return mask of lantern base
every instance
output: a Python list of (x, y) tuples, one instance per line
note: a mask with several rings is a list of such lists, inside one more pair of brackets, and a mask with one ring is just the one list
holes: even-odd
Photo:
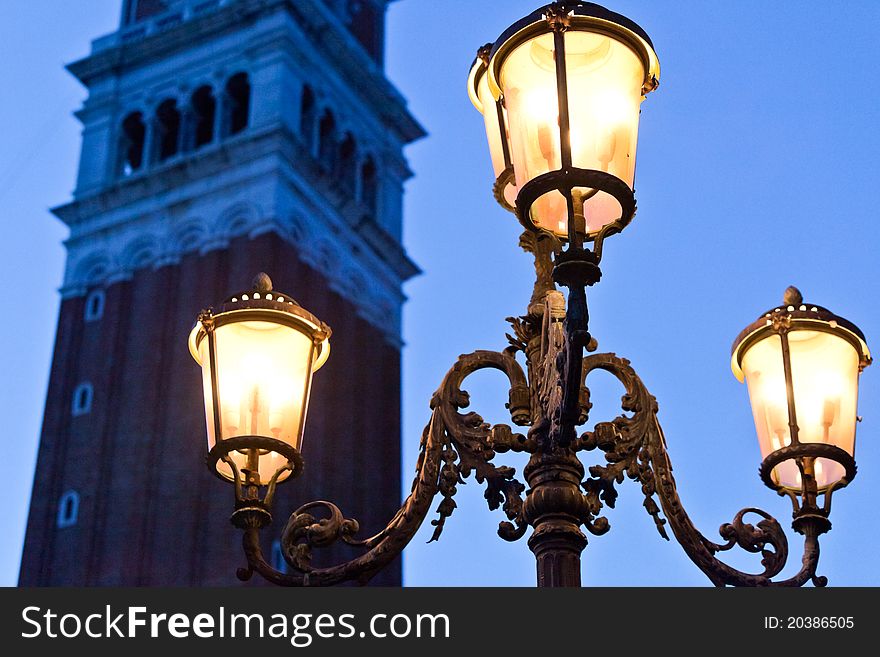
[(805, 536), (809, 535), (818, 536), (831, 530), (831, 522), (825, 514), (821, 512), (805, 512), (795, 517), (792, 523), (792, 529), (798, 533)]
[[(616, 199), (621, 208), (621, 217), (606, 224), (596, 231), (588, 232), (585, 236), (586, 241), (593, 241), (599, 236), (605, 237), (621, 232), (633, 219), (636, 209), (635, 193), (624, 181), (610, 173), (604, 171), (571, 167), (552, 171), (539, 175), (524, 185), (518, 193), (516, 201), (516, 216), (523, 226), (532, 231), (542, 230), (532, 220), (531, 209), (535, 202), (545, 194), (556, 191), (564, 196), (571, 194), (573, 188), (588, 188), (606, 193)], [(575, 217), (569, 216), (568, 223), (575, 222)], [(557, 235), (561, 239), (568, 239), (567, 235)]]
[[(206, 464), (211, 471), (222, 480), (236, 482), (246, 485), (267, 485), (271, 486), (296, 477), (302, 473), (303, 460), (298, 450), (286, 442), (273, 438), (262, 436), (240, 436), (218, 441), (206, 456)], [(260, 482), (258, 473), (253, 480), (254, 473), (247, 473), (240, 471), (228, 457), (229, 453), (235, 451), (246, 452), (250, 450), (256, 450), (262, 453), (273, 452), (285, 457), (287, 461), (286, 465), (276, 471), (269, 482)], [(221, 462), (227, 463), (231, 468), (235, 478), (231, 478), (220, 471), (217, 466)], [(283, 473), (287, 471), (291, 472), (287, 477), (280, 478)], [(248, 480), (241, 477), (242, 473), (247, 474)]]
[(262, 501), (257, 499), (250, 500), (242, 500), (236, 503), (236, 508), (230, 517), (230, 522), (236, 527), (240, 529), (260, 529), (272, 523), (272, 516), (270, 511)]
[[(849, 453), (838, 447), (824, 443), (800, 443), (786, 446), (769, 454), (762, 463), (759, 471), (761, 479), (769, 488), (781, 492), (799, 492), (778, 484), (772, 479), (772, 472), (776, 466), (787, 460), (803, 458), (825, 458), (836, 462), (844, 468), (845, 472), (843, 479), (825, 488), (830, 489), (838, 489), (844, 487), (853, 480), (857, 472), (855, 460)], [(826, 489), (820, 489), (815, 493), (823, 493)]]

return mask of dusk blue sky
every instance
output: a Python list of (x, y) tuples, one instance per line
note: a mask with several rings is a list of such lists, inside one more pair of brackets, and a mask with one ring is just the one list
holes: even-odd
[[(606, 6), (637, 21), (651, 36), (661, 61), (661, 87), (643, 104), (636, 185), (639, 213), (630, 227), (605, 243), (602, 281), (588, 292), (592, 330), (601, 350), (627, 356), (657, 399), (681, 497), (695, 524), (710, 538), (743, 507), (757, 505), (789, 525), (791, 504), (764, 487), (757, 474), (760, 458), (746, 390), (729, 371), (730, 344), (741, 329), (779, 301), (787, 285), (799, 285), (807, 301), (828, 307), (862, 327), (870, 346), (880, 346), (876, 203), (880, 117), (875, 92), (880, 2), (865, 0), (836, 4), (813, 2), (672, 2), (615, 0)], [(532, 0), (401, 0), (390, 5), (386, 70), (430, 135), (407, 150), (414, 177), (406, 186), (404, 244), (425, 273), (408, 284), (404, 323), (404, 490), (408, 490), (431, 394), (460, 353), (505, 347), (506, 316), (524, 313), (532, 287), (531, 258), (518, 249), (518, 222), (495, 204), (482, 120), (466, 98), (466, 75), (477, 48), (539, 5)], [(80, 143), (79, 124), (73, 116), (86, 92), (62, 65), (88, 54), (90, 40), (117, 28), (121, 0), (0, 0), (0, 211), (3, 221), (0, 266), (6, 308), (0, 328), (0, 413), (8, 495), (0, 519), (0, 585), (16, 584), (59, 303), (66, 229), (46, 209), (69, 200), (74, 184)], [(524, 539), (509, 545), (494, 535), (502, 514), (488, 511), (477, 483), (469, 479), (439, 543), (426, 544), (432, 528), (427, 521), (404, 555), (406, 585), (534, 585), (534, 561)], [(819, 571), (834, 585), (880, 585), (876, 502), (880, 473), (880, 366), (862, 376), (857, 447), (858, 476), (850, 487), (835, 495), (831, 533), (823, 538)], [(591, 539), (584, 555), (584, 585), (709, 585), (676, 543), (661, 540), (643, 509), (639, 485), (625, 481), (606, 536)], [(491, 422), (507, 422), (503, 379), (488, 374), (472, 380), (472, 408)], [(597, 378), (591, 422), (613, 419), (622, 390), (607, 378)], [(790, 532), (790, 575), (800, 563), (802, 538)], [(754, 555), (736, 556), (733, 564), (760, 568)], [(524, 459), (498, 457), (521, 471)]]

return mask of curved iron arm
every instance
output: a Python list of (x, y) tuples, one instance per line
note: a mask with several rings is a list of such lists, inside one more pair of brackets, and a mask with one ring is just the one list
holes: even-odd
[[(364, 583), (395, 558), (415, 534), (428, 512), (437, 490), (443, 444), (438, 427), (435, 413), (424, 433), (417, 474), (410, 494), (394, 517), (380, 534), (361, 542), (353, 541), (353, 535), (358, 531), (358, 522), (344, 518), (338, 507), (330, 502), (315, 502), (302, 506), (291, 515), (282, 535), (282, 548), (284, 556), (293, 569), (293, 573), (280, 572), (268, 563), (262, 553), (259, 538), (260, 526), (244, 527), (243, 545), (248, 567), (238, 571), (239, 579), (248, 580), (255, 571), (274, 584), (285, 586), (326, 586), (349, 580), (355, 580)], [(365, 553), (345, 563), (327, 568), (314, 569), (309, 566), (312, 547), (322, 547), (332, 544), (336, 539), (368, 548)], [(316, 519), (310, 512), (318, 507), (329, 511), (329, 519)]]
[[(254, 486), (242, 486), (236, 471), (236, 510), (231, 520), (244, 531), (243, 543), (248, 565), (237, 573), (244, 580), (257, 573), (274, 584), (289, 586), (329, 585), (352, 580), (363, 584), (398, 556), (417, 532), (438, 493), (441, 497), (431, 541), (437, 540), (455, 508), (456, 487), (472, 474), (484, 487), (489, 509), (501, 508), (508, 519), (499, 524), (498, 535), (507, 540), (518, 540), (531, 527), (535, 527), (528, 544), (537, 557), (539, 585), (575, 586), (580, 584), (580, 552), (587, 543), (581, 527), (598, 536), (611, 528), (606, 518), (599, 515), (604, 505), (613, 508), (617, 497), (615, 486), (626, 477), (641, 483), (645, 509), (653, 518), (659, 533), (668, 540), (667, 525), (688, 556), (716, 586), (800, 586), (810, 581), (823, 587), (828, 580), (815, 574), (819, 557), (819, 536), (830, 528), (828, 517), (832, 490), (826, 491), (824, 509), (815, 505), (815, 494), (801, 503), (793, 492), (788, 493), (794, 505), (794, 529), (806, 537), (800, 572), (787, 580), (773, 581), (786, 565), (789, 544), (779, 523), (766, 512), (749, 507), (719, 528), (722, 542), (716, 543), (702, 535), (689, 518), (678, 495), (655, 400), (627, 360), (610, 353), (582, 356), (596, 346), (588, 331), (584, 281), (577, 280), (582, 252), (563, 253), (559, 241), (545, 235), (525, 232), (520, 245), (535, 256), (536, 283), (526, 316), (508, 319), (514, 331), (504, 352), (480, 351), (460, 356), (431, 399), (432, 418), (423, 432), (415, 477), (410, 494), (382, 532), (365, 539), (355, 538), (360, 526), (331, 502), (321, 501), (303, 505), (290, 516), (282, 535), (282, 554), (293, 572), (285, 573), (272, 567), (261, 552), (259, 530), (271, 520), (272, 485), (261, 502)], [(471, 401), (461, 385), (473, 372), (488, 368), (503, 371), (510, 384), (508, 408), (514, 424), (530, 427), (525, 437), (503, 424), (489, 426), (477, 412), (460, 413)], [(574, 428), (586, 422), (591, 404), (586, 379), (596, 369), (606, 370), (623, 384), (622, 410), (633, 414), (602, 423), (578, 437)], [(326, 569), (311, 565), (312, 550), (340, 541), (362, 549), (362, 555)], [(744, 573), (722, 562), (715, 556), (737, 547), (762, 556), (763, 573)], [(527, 495), (513, 468), (493, 464), (496, 454), (511, 451), (532, 455), (524, 473), (530, 487)], [(590, 467), (587, 480), (576, 452), (598, 449), (603, 452), (607, 463)], [(568, 308), (553, 279), (563, 279), (570, 292)], [(526, 355), (528, 379), (514, 357), (518, 351)], [(750, 514), (759, 518), (753, 525), (745, 520)], [(288, 463), (289, 470), (298, 471), (300, 463)]]
[[(678, 494), (664, 435), (657, 416), (657, 403), (627, 361), (612, 354), (595, 354), (584, 358), (584, 380), (594, 369), (602, 369), (614, 375), (625, 387), (621, 408), (634, 414), (631, 418), (622, 416), (609, 423), (597, 424), (594, 431), (580, 438), (575, 449), (602, 449), (609, 465), (590, 468), (591, 479), (584, 483), (612, 507), (616, 496), (613, 483), (622, 481), (624, 474), (642, 484), (646, 509), (653, 517), (661, 535), (668, 540), (665, 525), (667, 521), (675, 537), (691, 560), (703, 571), (716, 586), (800, 586), (811, 580), (818, 586), (827, 585), (827, 579), (816, 575), (819, 553), (818, 536), (828, 528), (820, 519), (803, 518), (797, 529), (806, 536), (801, 570), (788, 580), (772, 581), (785, 567), (788, 556), (788, 541), (780, 525), (773, 517), (757, 508), (746, 508), (737, 513), (732, 522), (722, 525), (719, 531), (725, 542), (720, 544), (709, 540), (699, 532), (685, 511)], [(761, 554), (764, 570), (759, 574), (751, 574), (740, 571), (720, 561), (715, 555), (738, 546), (749, 552)], [(755, 525), (746, 522), (744, 518), (750, 513), (761, 517)], [(658, 498), (666, 519), (661, 518), (654, 496)]]
[[(785, 567), (788, 556), (787, 538), (779, 523), (767, 513), (755, 508), (746, 508), (737, 513), (733, 522), (721, 526), (719, 532), (727, 542), (721, 545), (709, 541), (695, 527), (685, 511), (677, 492), (662, 430), (655, 415), (646, 441), (650, 460), (654, 467), (655, 484), (662, 507), (677, 540), (691, 559), (709, 578), (716, 586), (801, 586), (810, 580), (817, 586), (826, 586), (827, 578), (816, 575), (819, 556), (819, 535), (825, 531), (824, 523), (807, 521), (799, 528), (805, 537), (801, 571), (789, 579), (778, 581), (771, 580)], [(732, 549), (736, 545), (750, 552), (761, 553), (764, 572), (757, 575), (744, 573), (725, 564), (715, 557), (715, 553)], [(744, 522), (743, 516), (749, 513), (762, 517), (756, 526)]]
[[(522, 537), (529, 526), (522, 496), (525, 486), (515, 478), (515, 470), (491, 463), (497, 453), (508, 451), (542, 454), (541, 436), (534, 437), (534, 395), (510, 348), (508, 353), (481, 351), (461, 356), (445, 377), (432, 400), (432, 417), (422, 436), (416, 476), (409, 496), (387, 526), (375, 536), (357, 540), (358, 522), (344, 517), (339, 507), (327, 501), (312, 502), (297, 509), (289, 518), (282, 535), (282, 551), (293, 572), (284, 573), (271, 566), (262, 554), (259, 538), (261, 516), (239, 516), (248, 566), (238, 571), (240, 579), (248, 579), (256, 572), (272, 583), (285, 586), (327, 586), (350, 580), (365, 583), (398, 556), (418, 531), (438, 493), (442, 496), (431, 541), (436, 540), (456, 506), (453, 498), (458, 484), (471, 474), (486, 487), (485, 497), (491, 509), (503, 508), (508, 520), (500, 523), (498, 534), (509, 541)], [(818, 537), (828, 526), (804, 517), (796, 528), (806, 537), (801, 570), (788, 580), (772, 581), (787, 565), (788, 541), (778, 522), (764, 511), (747, 507), (719, 529), (723, 543), (712, 542), (698, 531), (688, 516), (678, 495), (663, 432), (657, 417), (658, 404), (627, 361), (612, 354), (594, 354), (583, 359), (583, 419), (590, 408), (586, 378), (597, 368), (613, 374), (625, 387), (621, 408), (633, 414), (598, 424), (563, 451), (572, 455), (578, 451), (600, 449), (608, 464), (589, 468), (590, 477), (582, 483), (587, 513), (580, 519), (594, 535), (608, 531), (607, 519), (597, 516), (603, 505), (614, 507), (617, 495), (615, 485), (627, 477), (641, 483), (645, 506), (663, 537), (668, 539), (666, 524), (691, 560), (718, 586), (800, 586), (810, 581), (823, 587), (828, 581), (816, 574), (819, 555)], [(486, 367), (503, 371), (510, 382), (509, 410), (516, 424), (533, 424), (528, 437), (514, 433), (508, 425), (488, 426), (479, 414), (458, 412), (469, 405), (469, 396), (461, 387), (468, 375)], [(325, 547), (340, 540), (365, 552), (347, 562), (325, 569), (311, 566), (312, 548)], [(763, 573), (744, 573), (720, 561), (716, 555), (736, 547), (762, 555)], [(745, 522), (749, 513), (760, 517), (756, 524)], [(552, 349), (545, 354), (550, 360), (559, 355)]]
[[(431, 400), (432, 416), (423, 433), (416, 475), (410, 494), (387, 526), (375, 536), (361, 540), (354, 538), (359, 528), (357, 520), (347, 519), (336, 505), (325, 501), (311, 502), (294, 511), (284, 528), (281, 541), (282, 552), (293, 572), (283, 573), (269, 564), (262, 552), (259, 537), (264, 515), (239, 518), (239, 526), (244, 530), (243, 545), (248, 565), (238, 571), (239, 578), (246, 581), (256, 572), (272, 583), (284, 586), (327, 586), (350, 580), (365, 583), (400, 554), (422, 524), (437, 493), (442, 495), (432, 540), (438, 539), (445, 522), (455, 508), (454, 495), (458, 484), (471, 474), (486, 487), (485, 497), (491, 510), (502, 507), (508, 519), (499, 526), (499, 534), (509, 541), (523, 536), (527, 526), (522, 519), (522, 493), (526, 487), (515, 479), (515, 469), (490, 463), (497, 451), (524, 451), (530, 448), (528, 438), (512, 432), (508, 425), (489, 426), (477, 413), (460, 414), (459, 409), (468, 407), (469, 397), (460, 384), (473, 372), (486, 368), (498, 369), (506, 374), (511, 385), (509, 409), (514, 423), (529, 423), (529, 389), (522, 369), (511, 354), (485, 351), (460, 356)], [(363, 548), (364, 553), (342, 564), (325, 568), (311, 567), (312, 549), (328, 546), (340, 540), (350, 545)], [(315, 511), (324, 511), (327, 517), (316, 518)]]

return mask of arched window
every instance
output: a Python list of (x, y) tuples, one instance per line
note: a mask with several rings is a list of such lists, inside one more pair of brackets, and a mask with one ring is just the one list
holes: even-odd
[(176, 154), (179, 149), (181, 116), (174, 99), (169, 99), (162, 102), (157, 109), (156, 118), (158, 148), (157, 153), (157, 160), (161, 162)]
[(382, 58), (384, 42), (384, 29), (383, 10), (377, 9), (374, 2), (364, 1), (349, 3), (346, 12), (349, 18), (348, 29), (375, 61), (381, 62)]
[(93, 396), (93, 388), (91, 384), (87, 382), (82, 382), (75, 388), (71, 405), (71, 411), (73, 416), (80, 416), (89, 413), (91, 409)]
[(98, 320), (103, 316), (105, 301), (105, 293), (103, 289), (95, 289), (89, 293), (85, 300), (84, 309), (84, 318), (86, 322), (90, 322)]
[(336, 151), (336, 126), (335, 119), (331, 111), (327, 110), (323, 115), (319, 124), (319, 138), (318, 159), (328, 170), (333, 171), (335, 167)]
[(377, 170), (373, 158), (368, 156), (361, 168), (361, 193), (360, 198), (362, 203), (366, 208), (373, 219), (377, 213), (378, 195), (378, 185)]
[(272, 566), (277, 570), (283, 573), (287, 572), (288, 565), (285, 559), (284, 559), (280, 540), (276, 540), (272, 542), (271, 561)]
[(125, 25), (132, 24), (163, 12), (167, 10), (169, 6), (168, 0), (126, 0), (123, 13)]
[(314, 93), (309, 85), (305, 85), (302, 92), (300, 112), (300, 124), (299, 129), (300, 135), (309, 152), (314, 152), (315, 121), (316, 103)]
[(355, 197), (357, 182), (357, 148), (355, 140), (351, 134), (347, 133), (341, 144), (339, 149), (338, 172), (338, 180), (343, 189), (349, 192), (351, 198)]
[(233, 135), (246, 129), (249, 120), (250, 88), (247, 74), (242, 72), (231, 76), (226, 84), (226, 135)]
[(119, 159), (118, 174), (125, 176), (131, 175), (142, 167), (146, 130), (141, 112), (133, 112), (126, 116), (122, 123), (119, 145)]
[(205, 85), (195, 90), (191, 97), (191, 106), (193, 114), (192, 137), (192, 146), (197, 148), (213, 141), (216, 110), (216, 101), (210, 86)]
[(65, 528), (77, 524), (79, 501), (79, 496), (77, 492), (73, 490), (68, 490), (60, 496), (57, 515), (57, 528)]

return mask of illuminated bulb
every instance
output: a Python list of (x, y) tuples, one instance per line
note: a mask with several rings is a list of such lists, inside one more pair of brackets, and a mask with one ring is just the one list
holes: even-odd
[(614, 158), (616, 146), (616, 133), (606, 128), (597, 142), (596, 147), (596, 156), (602, 164), (603, 170), (607, 170), (609, 164)]
[(242, 408), (242, 389), (238, 380), (228, 377), (222, 381), (220, 389), (220, 408), (222, 415), (222, 433), (226, 438), (234, 435), (239, 431), (243, 417)]
[(785, 443), (789, 442), (787, 434), (788, 428), (787, 412), (779, 404), (771, 404), (767, 406), (767, 419), (776, 442), (781, 442), (785, 435)]
[(253, 386), (250, 398), (251, 400), (248, 411), (250, 415), (250, 431), (251, 435), (259, 435), (259, 417), (261, 413), (261, 403), (259, 386)]
[(237, 410), (223, 410), (223, 425), (224, 433), (234, 434), (238, 431), (241, 413)]
[(550, 167), (553, 158), (555, 147), (552, 133), (548, 124), (540, 124), (538, 128), (538, 142), (540, 151), (543, 158)]
[(523, 105), (524, 113), (528, 115), (530, 123), (536, 126), (536, 136), (538, 149), (547, 169), (556, 167), (557, 154), (559, 150), (558, 111), (555, 95), (548, 89), (536, 88), (526, 93), (523, 99)]
[(269, 416), (269, 428), (274, 437), (279, 438), (280, 435), (283, 428), (283, 420), (284, 414), (280, 411), (270, 411)]
[(823, 406), (823, 417), (822, 422), (824, 429), (825, 427), (826, 434), (832, 424), (834, 424), (836, 418), (839, 414), (840, 406), (840, 397), (832, 399), (826, 399)]

